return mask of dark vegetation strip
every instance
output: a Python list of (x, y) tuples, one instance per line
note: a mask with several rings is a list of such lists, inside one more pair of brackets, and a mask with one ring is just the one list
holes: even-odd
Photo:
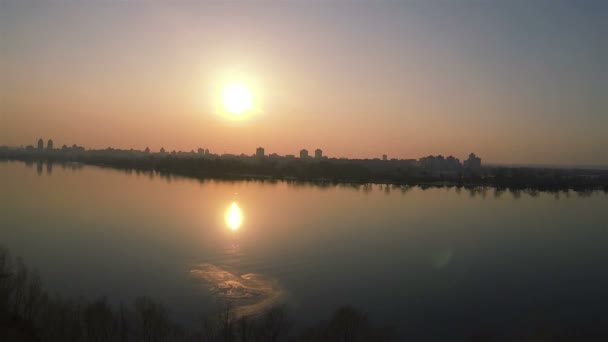
[(28, 163), (65, 163), (74, 162), (126, 170), (134, 170), (184, 176), (200, 179), (210, 178), (219, 179), (269, 179), (292, 180), (334, 184), (345, 183), (363, 184), (368, 183), (378, 183), (402, 185), (441, 186), (445, 185), (471, 187), (486, 186), (507, 189), (550, 191), (559, 191), (572, 190), (581, 192), (598, 190), (608, 192), (608, 170), (567, 169), (493, 166), (472, 170), (462, 167), (445, 169), (422, 165), (413, 160), (367, 160), (344, 159), (304, 160), (296, 158), (261, 158), (246, 156), (200, 156), (188, 153), (175, 154), (146, 153), (138, 151), (109, 150), (45, 151), (9, 150), (0, 150), (0, 160), (19, 160)]

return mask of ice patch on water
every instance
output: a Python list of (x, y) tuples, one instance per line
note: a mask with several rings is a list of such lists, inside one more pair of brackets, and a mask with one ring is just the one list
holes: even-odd
[(284, 291), (278, 286), (277, 282), (266, 278), (258, 274), (250, 273), (239, 276), (219, 266), (207, 263), (196, 266), (190, 271), (191, 275), (196, 279), (200, 280), (208, 286), (208, 290), (219, 299), (229, 302), (235, 309), (236, 316), (248, 316), (260, 314), (267, 309), (279, 303), (284, 295)]

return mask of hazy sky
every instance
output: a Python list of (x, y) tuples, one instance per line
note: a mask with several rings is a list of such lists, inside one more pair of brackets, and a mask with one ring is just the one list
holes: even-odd
[[(461, 158), (473, 151), (489, 162), (572, 164), (608, 164), (608, 1), (368, 1), (283, 1), (220, 3), (201, 1), (52, 1), (0, 0), (0, 144), (34, 144), (37, 138), (53, 138), (57, 146), (74, 143), (95, 148), (114, 147), (189, 150), (204, 146), (215, 152), (253, 153), (256, 147), (263, 145), (268, 153), (295, 154), (301, 148), (322, 148), (329, 156), (378, 157), (384, 153), (396, 158), (416, 158), (431, 154), (454, 155)], [(260, 110), (237, 122), (216, 112), (222, 86), (232, 81), (242, 81), (250, 87)]]

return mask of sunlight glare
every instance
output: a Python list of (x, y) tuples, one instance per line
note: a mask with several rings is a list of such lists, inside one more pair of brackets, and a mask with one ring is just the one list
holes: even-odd
[(242, 213), (240, 208), (236, 202), (232, 202), (228, 209), (226, 213), (226, 223), (231, 230), (236, 230), (241, 226), (242, 222)]
[(225, 87), (222, 94), (222, 100), (223, 106), (226, 111), (231, 114), (242, 114), (252, 109), (253, 109), (253, 98), (249, 89), (244, 85), (240, 83), (232, 83)]

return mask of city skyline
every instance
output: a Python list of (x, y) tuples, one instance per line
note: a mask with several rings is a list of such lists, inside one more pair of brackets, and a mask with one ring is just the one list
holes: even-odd
[[(134, 151), (149, 153), (169, 153), (173, 152), (182, 153), (190, 153), (208, 155), (233, 155), (237, 156), (242, 155), (246, 156), (267, 157), (275, 156), (282, 157), (295, 157), (295, 154), (288, 153), (284, 154), (279, 154), (275, 152), (267, 153), (266, 148), (261, 146), (257, 147), (253, 153), (249, 154), (244, 152), (238, 153), (232, 153), (225, 151), (219, 153), (215, 153), (207, 148), (199, 146), (188, 150), (174, 150), (166, 149), (162, 146), (156, 150), (150, 149), (148, 145), (142, 149), (134, 148), (123, 149), (110, 146), (99, 149), (87, 148), (91, 150), (100, 150), (111, 149), (123, 151), (133, 150)], [(55, 141), (50, 137), (45, 144), (44, 138), (38, 138), (35, 144), (21, 144), (17, 146), (0, 146), (5, 147), (25, 149), (50, 150), (65, 150), (66, 148), (75, 147), (87, 149), (86, 147), (75, 144), (62, 144), (61, 147), (55, 147)], [(310, 155), (308, 149), (304, 148), (299, 150), (299, 158), (324, 159), (330, 158), (347, 159), (347, 157), (337, 156), (330, 156), (326, 155), (323, 149), (317, 147), (314, 151), (314, 156)], [(380, 159), (387, 160), (391, 159), (406, 160), (412, 160), (416, 158), (387, 158), (387, 154), (383, 154), (379, 157), (359, 158), (362, 159)], [(442, 153), (436, 156), (443, 156)], [(428, 155), (424, 157), (433, 156), (434, 155)]]
[[(314, 151), (314, 155), (310, 155), (310, 151), (306, 148), (302, 148), (294, 153), (277, 153), (275, 150), (267, 151), (266, 147), (258, 146), (252, 153), (242, 152), (220, 151), (211, 150), (207, 148), (199, 146), (184, 150), (166, 149), (162, 146), (156, 150), (146, 146), (142, 148), (120, 148), (109, 146), (102, 148), (94, 148), (83, 146), (76, 144), (56, 144), (52, 138), (45, 141), (42, 137), (36, 140), (36, 144), (23, 144), (11, 146), (4, 146), (0, 145), (0, 148), (9, 148), (47, 150), (63, 150), (76, 148), (83, 151), (89, 150), (100, 151), (110, 149), (118, 151), (132, 151), (148, 153), (170, 154), (172, 153), (191, 154), (211, 156), (232, 156), (292, 158), (318, 160), (336, 159), (355, 160), (381, 160), (388, 161), (392, 160), (403, 161), (419, 161), (426, 158), (442, 157), (448, 160), (455, 157), (454, 155), (441, 153), (416, 156), (397, 157), (384, 154), (370, 156), (358, 158), (350, 158), (345, 156), (327, 155), (325, 150), (317, 147)], [(608, 164), (549, 164), (527, 163), (502, 163), (490, 162), (485, 164), (492, 165), (542, 167), (571, 167), (601, 169), (608, 169)], [(476, 156), (476, 153), (471, 152), (455, 159), (465, 162), (467, 157)], [(302, 157), (304, 150), (306, 155)]]

